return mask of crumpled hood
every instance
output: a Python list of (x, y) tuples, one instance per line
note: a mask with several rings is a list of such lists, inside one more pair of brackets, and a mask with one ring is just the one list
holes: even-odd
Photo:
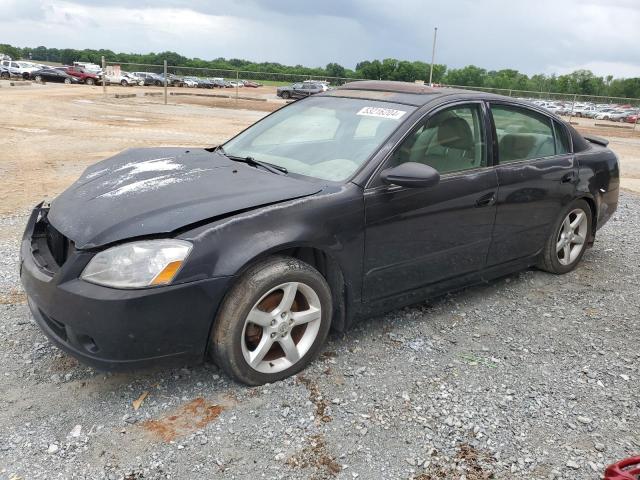
[(168, 233), (190, 224), (239, 211), (315, 194), (322, 189), (320, 185), (288, 176), (276, 174), (241, 163), (232, 161), (221, 155), (201, 149), (167, 148), (130, 149), (87, 168), (80, 178), (52, 202), (48, 218), (52, 225), (75, 243), (76, 249), (91, 248), (138, 236)]

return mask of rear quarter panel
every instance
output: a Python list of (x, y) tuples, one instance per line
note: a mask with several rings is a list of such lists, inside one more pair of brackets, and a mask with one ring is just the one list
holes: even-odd
[(589, 150), (575, 154), (579, 167), (579, 176), (577, 190), (579, 194), (592, 200), (596, 208), (595, 225), (596, 230), (602, 227), (610, 218), (616, 210), (618, 202), (620, 179), (619, 162), (615, 153), (608, 148), (593, 144)]

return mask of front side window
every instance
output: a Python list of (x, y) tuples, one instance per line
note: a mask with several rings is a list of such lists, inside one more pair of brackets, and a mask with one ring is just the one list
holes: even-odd
[(254, 125), (224, 145), (225, 154), (241, 157), (251, 156), (257, 160), (284, 167), (290, 172), (331, 181), (342, 181), (353, 175), (416, 108), (412, 106), (370, 100), (332, 97), (310, 97), (279, 110)]
[(556, 149), (551, 119), (543, 114), (525, 108), (506, 105), (492, 104), (491, 110), (495, 126), (498, 143), (498, 149), (499, 163), (501, 164), (530, 159), (541, 158), (556, 155)]
[(483, 167), (487, 165), (486, 157), (485, 138), (481, 112), (479, 104), (452, 107), (437, 113), (420, 126), (405, 139), (392, 156), (390, 166), (396, 166), (405, 162), (414, 162), (426, 164), (434, 168), (441, 174), (449, 173)]

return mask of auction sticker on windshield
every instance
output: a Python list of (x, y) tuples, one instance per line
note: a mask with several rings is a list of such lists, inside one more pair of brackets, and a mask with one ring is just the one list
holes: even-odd
[(358, 110), (357, 115), (366, 116), (385, 118), (397, 120), (407, 113), (404, 111), (393, 109), (377, 107), (364, 107), (359, 111)]

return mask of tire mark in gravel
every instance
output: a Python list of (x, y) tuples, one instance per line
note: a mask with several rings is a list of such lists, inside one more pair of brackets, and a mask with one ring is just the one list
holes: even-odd
[(309, 444), (300, 451), (289, 458), (286, 463), (289, 467), (302, 469), (311, 468), (315, 469), (315, 473), (308, 478), (315, 480), (334, 478), (343, 468), (328, 451), (326, 446), (326, 442), (323, 435), (315, 435), (310, 437)]
[(316, 381), (299, 374), (297, 377), (297, 381), (306, 387), (309, 393), (309, 399), (315, 406), (315, 410), (314, 415), (317, 422), (321, 422), (328, 423), (333, 419), (325, 413), (328, 405), (327, 401), (323, 398)]

